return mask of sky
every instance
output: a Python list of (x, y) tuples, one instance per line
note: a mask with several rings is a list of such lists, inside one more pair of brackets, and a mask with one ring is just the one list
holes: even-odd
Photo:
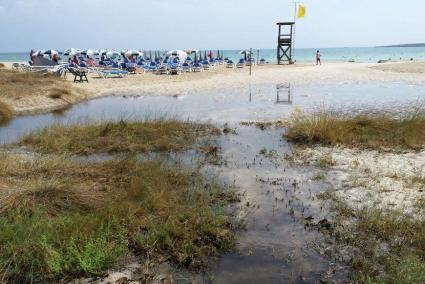
[[(277, 30), (276, 22), (294, 20), (294, 5), (288, 0), (52, 0), (0, 0), (0, 52), (27, 51), (33, 49), (97, 48), (134, 49), (218, 49), (276, 48)], [(307, 0), (301, 1), (307, 8), (306, 18), (297, 20), (296, 31), (296, 47), (301, 48), (356, 47), (425, 42), (425, 0)]]

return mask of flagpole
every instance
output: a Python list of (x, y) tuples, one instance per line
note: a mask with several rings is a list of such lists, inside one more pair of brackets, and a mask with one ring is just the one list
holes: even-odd
[(292, 51), (294, 59), (295, 62), (295, 46), (296, 30), (296, 26), (297, 10), (297, 4), (298, 6), (299, 2), (295, 1), (291, 3), (295, 4), (294, 5), (294, 30), (292, 42)]

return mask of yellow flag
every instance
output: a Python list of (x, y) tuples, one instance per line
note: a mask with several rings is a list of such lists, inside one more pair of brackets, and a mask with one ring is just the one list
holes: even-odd
[(298, 7), (298, 12), (297, 17), (300, 18), (304, 18), (306, 13), (306, 8), (305, 6), (300, 4)]

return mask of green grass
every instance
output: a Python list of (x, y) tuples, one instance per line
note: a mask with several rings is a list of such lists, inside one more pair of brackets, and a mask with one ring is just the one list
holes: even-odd
[(133, 157), (93, 163), (79, 162), (68, 156), (25, 155), (1, 153), (0, 162), (0, 248), (0, 279), (9, 282), (44, 282), (100, 274), (113, 265), (119, 263), (128, 253), (153, 260), (168, 261), (191, 268), (205, 267), (208, 258), (232, 247), (234, 243), (234, 233), (228, 214), (224, 210), (226, 205), (236, 200), (234, 193), (202, 178), (198, 172), (184, 171), (162, 165), (160, 161), (140, 161)]
[(385, 115), (365, 115), (350, 117), (335, 114), (325, 111), (312, 114), (305, 114), (299, 113), (294, 115), (288, 125), (286, 136), (289, 141), (302, 144), (310, 144), (319, 143), (332, 146), (339, 145), (362, 148), (379, 149), (385, 149), (390, 148), (418, 150), (422, 149), (425, 144), (425, 114), (423, 110), (419, 109), (400, 118), (395, 118)]
[(22, 138), (17, 145), (30, 147), (38, 152), (47, 153), (57, 153), (68, 152), (74, 154), (82, 154), (87, 155), (97, 153), (148, 152), (158, 152), (181, 151), (186, 150), (193, 146), (197, 138), (218, 134), (221, 132), (217, 128), (207, 125), (182, 122), (175, 120), (137, 121), (128, 121), (123, 120), (116, 122), (100, 122), (95, 124), (85, 125), (67, 125), (69, 126), (58, 125), (47, 128)]

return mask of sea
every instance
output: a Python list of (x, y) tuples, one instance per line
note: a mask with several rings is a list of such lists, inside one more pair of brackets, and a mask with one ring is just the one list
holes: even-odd
[[(348, 61), (372, 63), (381, 60), (392, 60), (396, 61), (401, 60), (425, 60), (425, 47), (348, 47), (346, 48), (325, 48), (319, 49), (322, 56), (322, 61), (335, 62), (348, 62)], [(294, 50), (294, 59), (298, 62), (307, 62), (315, 60), (316, 48), (300, 48)], [(29, 51), (27, 52), (20, 52), (0, 53), (0, 62), (25, 62), (29, 60)], [(253, 49), (254, 58), (264, 59), (271, 63), (276, 63), (276, 49)], [(241, 50), (222, 50), (223, 56), (235, 61), (242, 57)], [(217, 50), (211, 50), (216, 54)], [(206, 51), (201, 51), (203, 55)]]

